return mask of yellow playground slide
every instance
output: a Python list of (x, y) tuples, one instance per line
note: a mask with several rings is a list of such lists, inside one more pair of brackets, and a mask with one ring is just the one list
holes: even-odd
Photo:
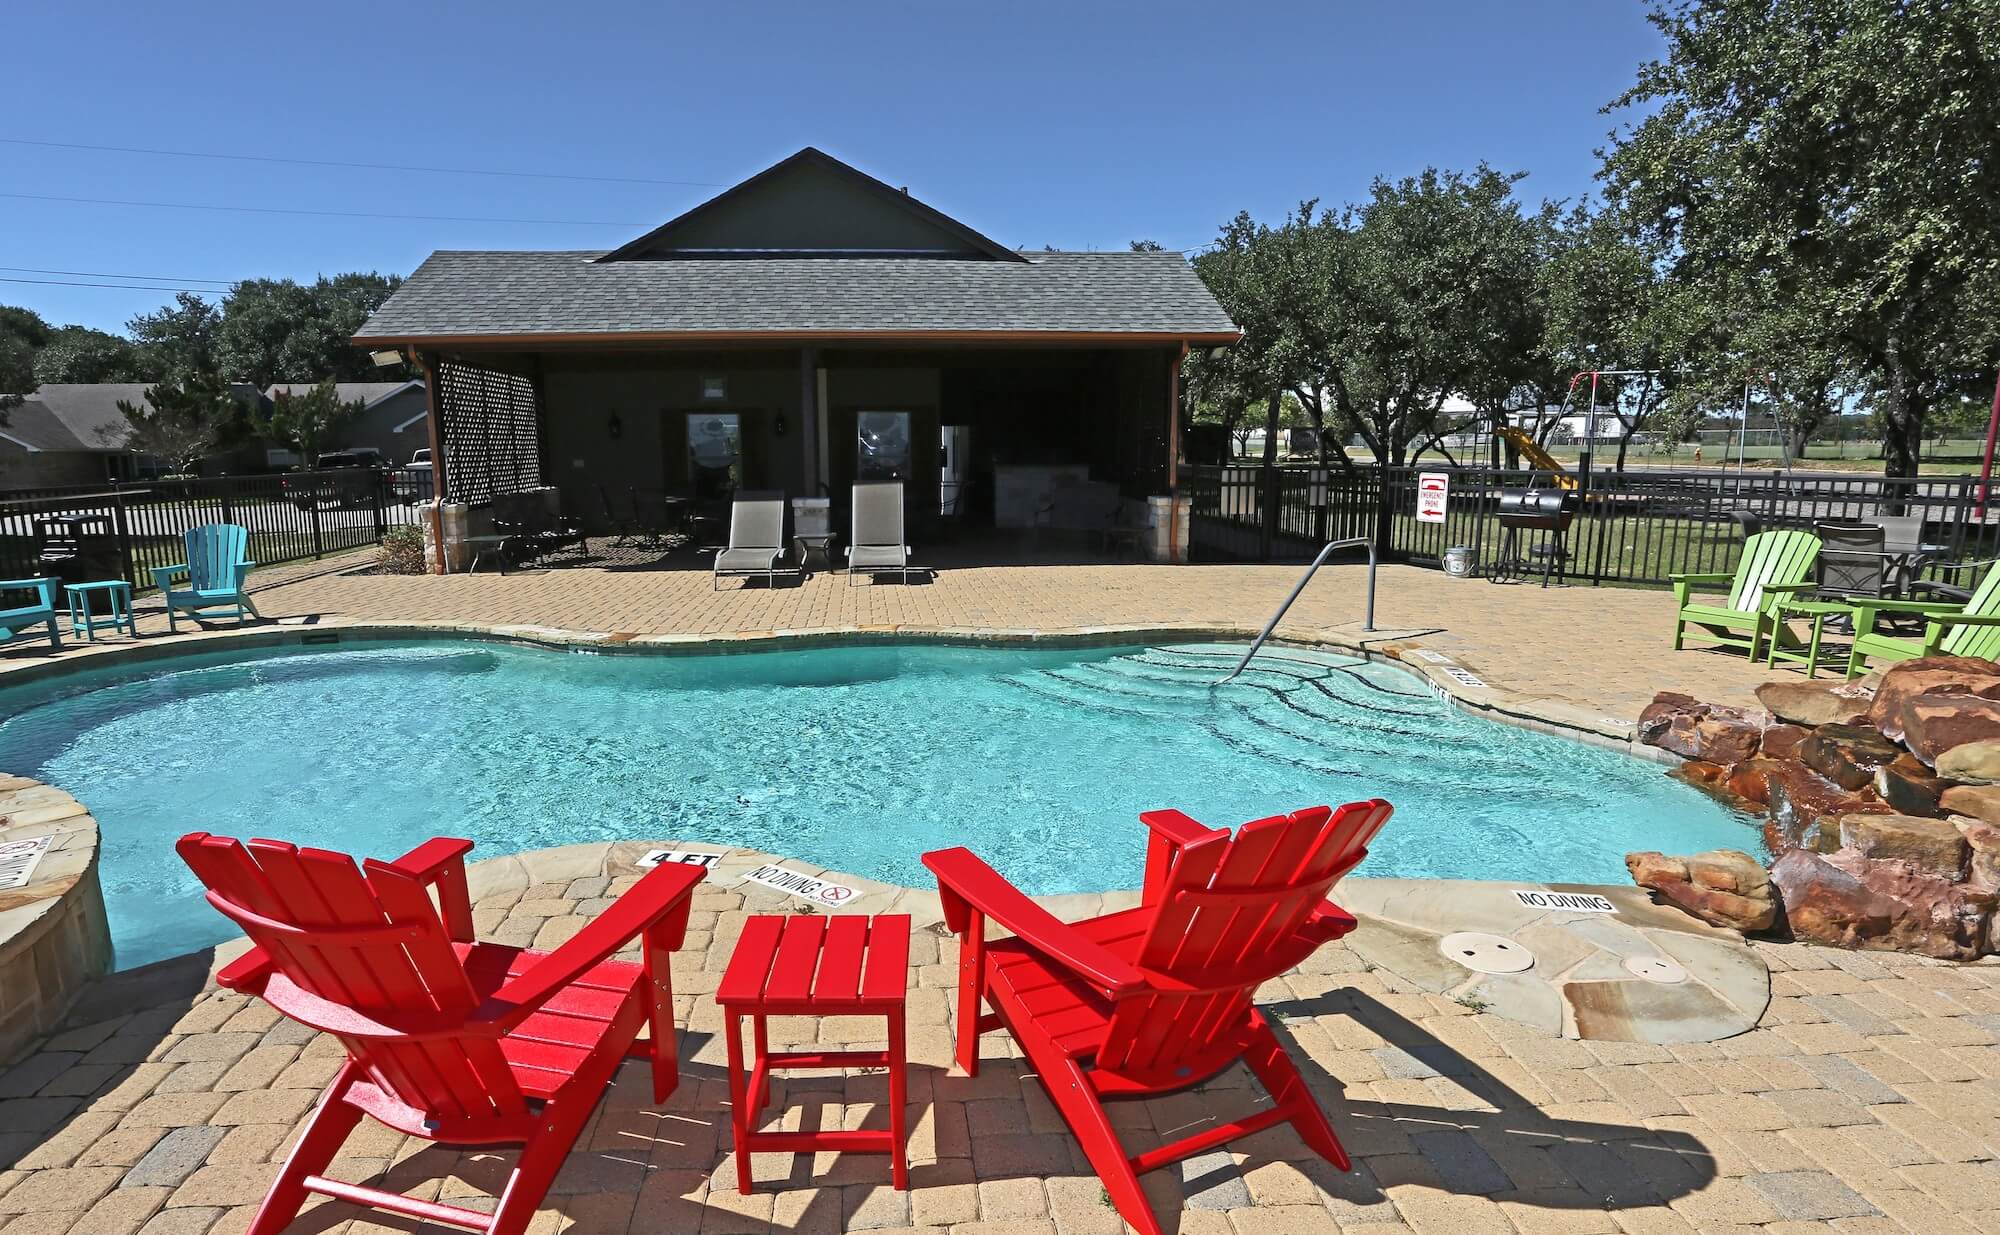
[(1497, 435), (1512, 444), (1533, 469), (1550, 472), (1558, 486), (1566, 491), (1578, 488), (1578, 479), (1566, 470), (1561, 463), (1543, 449), (1528, 432), (1513, 426), (1503, 426), (1496, 429)]

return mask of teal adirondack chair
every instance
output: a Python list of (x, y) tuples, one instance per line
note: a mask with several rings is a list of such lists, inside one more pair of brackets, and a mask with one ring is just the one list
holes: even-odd
[[(240, 623), (246, 615), (261, 618), (245, 589), (247, 575), (256, 564), (246, 559), (248, 530), (234, 524), (206, 524), (189, 529), (184, 535), (187, 562), (153, 570), (155, 584), (165, 596), (170, 632), (175, 629), (175, 611), (185, 611), (198, 620), (206, 613), (231, 608)], [(185, 575), (187, 586), (175, 588), (175, 580)]]
[[(1862, 599), (1852, 602), (1854, 635), (1847, 670), (1849, 680), (1863, 674), (1870, 658), (1897, 661), (1938, 654), (1993, 659), (2000, 658), (2000, 563), (1989, 570), (1971, 597), (1965, 603)], [(1898, 638), (1873, 630), (1878, 613), (1922, 616), (1927, 622), (1921, 639)]]
[[(1795, 592), (1812, 589), (1809, 576), (1822, 544), (1818, 537), (1800, 530), (1765, 531), (1747, 539), (1736, 569), (1733, 573), (1670, 574), (1678, 611), (1673, 645), (1676, 650), (1683, 648), (1685, 628), (1694, 624), (1719, 646), (1746, 649), (1754, 661), (1764, 638), (1796, 641), (1776, 615), (1777, 603)], [(1692, 603), (1690, 597), (1695, 590), (1719, 592), (1724, 584), (1730, 587), (1722, 604)], [(1733, 632), (1749, 631), (1747, 639)]]
[(56, 607), (56, 594), (61, 582), (58, 578), (35, 578), (29, 579), (0, 580), (0, 595), (15, 591), (31, 591), (37, 594), (36, 602), (22, 607), (0, 608), (0, 646), (25, 637), (25, 632), (38, 625), (46, 625), (48, 638), (52, 648), (60, 649)]

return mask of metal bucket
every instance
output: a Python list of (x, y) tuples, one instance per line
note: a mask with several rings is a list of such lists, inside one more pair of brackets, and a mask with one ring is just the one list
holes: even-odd
[(1455, 546), (1447, 549), (1443, 556), (1443, 567), (1446, 574), (1454, 578), (1470, 578), (1475, 574), (1478, 563), (1478, 552), (1475, 547), (1463, 546)]

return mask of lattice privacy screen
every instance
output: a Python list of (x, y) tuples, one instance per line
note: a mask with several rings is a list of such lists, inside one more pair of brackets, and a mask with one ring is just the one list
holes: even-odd
[(537, 394), (533, 381), (521, 375), (443, 360), (435, 367), (449, 501), (486, 503), (496, 495), (520, 491), (540, 485)]

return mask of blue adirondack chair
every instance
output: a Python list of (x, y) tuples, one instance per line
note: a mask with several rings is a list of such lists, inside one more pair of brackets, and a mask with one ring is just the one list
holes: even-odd
[[(189, 529), (184, 536), (187, 562), (153, 570), (155, 584), (165, 596), (170, 632), (175, 629), (174, 618), (176, 611), (185, 611), (198, 620), (206, 613), (222, 609), (232, 609), (239, 622), (247, 615), (261, 618), (245, 589), (247, 575), (256, 564), (246, 559), (248, 534), (246, 528), (231, 524), (206, 524)], [(175, 579), (186, 575), (186, 587), (175, 588)]]
[(24, 632), (45, 623), (51, 647), (60, 649), (56, 608), (56, 593), (61, 581), (56, 578), (34, 578), (28, 579), (0, 580), (0, 595), (16, 591), (31, 591), (37, 594), (35, 602), (24, 607), (0, 608), (0, 646), (25, 637)]

